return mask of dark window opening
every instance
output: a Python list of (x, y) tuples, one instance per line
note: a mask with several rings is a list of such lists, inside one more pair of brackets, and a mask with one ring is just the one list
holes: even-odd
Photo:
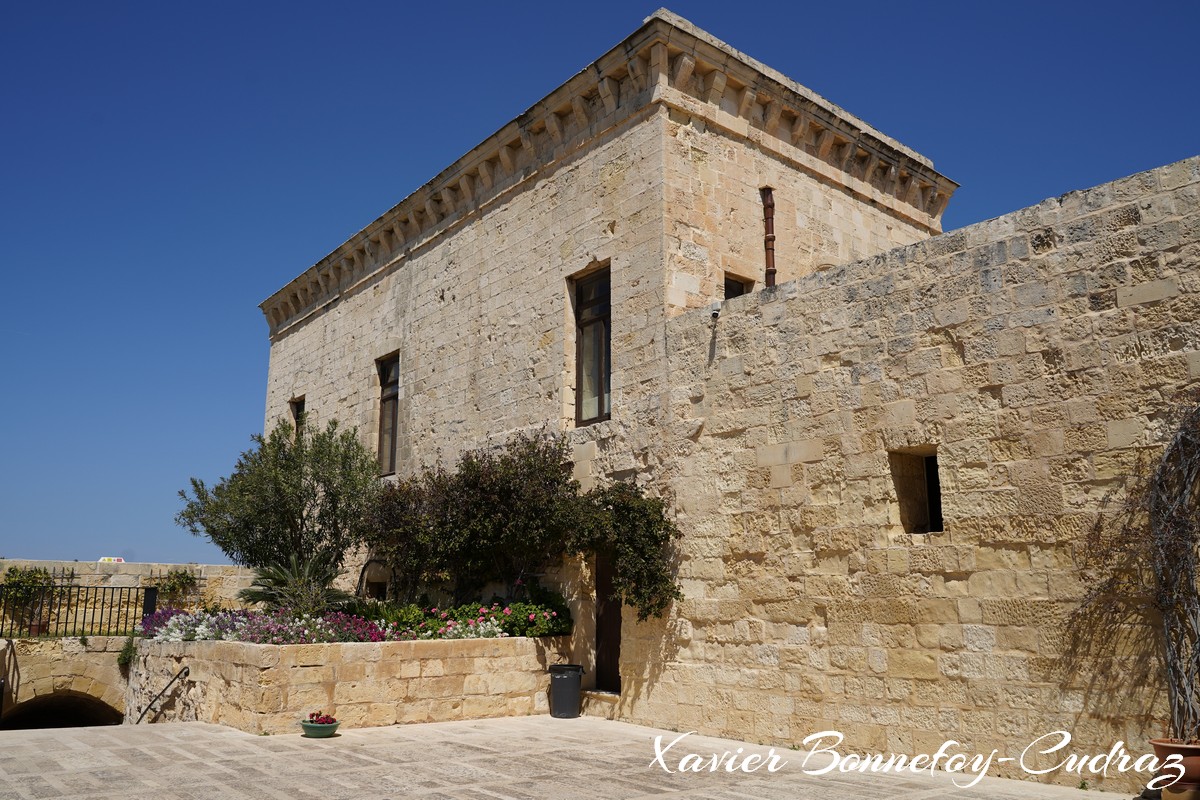
[(923, 533), (940, 532), (944, 531), (940, 481), (937, 456), (931, 453), (889, 452), (889, 464), (899, 504), (900, 521), (905, 533)]
[(378, 450), (380, 471), (382, 475), (390, 475), (396, 472), (397, 464), (398, 420), (399, 408), (398, 398), (399, 392), (399, 359), (398, 354), (378, 362), (381, 391), (379, 429), (379, 443)]
[(576, 346), (576, 425), (582, 426), (609, 419), (611, 415), (610, 298), (610, 276), (608, 268), (575, 281), (575, 305), (577, 329)]
[(753, 282), (744, 280), (735, 276), (726, 273), (724, 279), (724, 291), (726, 300), (747, 294), (752, 290)]
[(305, 419), (305, 396), (300, 397), (289, 402), (293, 425), (298, 436), (302, 435)]

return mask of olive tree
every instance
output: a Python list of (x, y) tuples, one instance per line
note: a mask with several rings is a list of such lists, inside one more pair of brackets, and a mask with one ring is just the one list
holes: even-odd
[(302, 425), (299, 432), (283, 420), (267, 436), (253, 435), (255, 446), (241, 454), (232, 474), (210, 488), (198, 478), (191, 478), (191, 497), (186, 490), (178, 493), (185, 504), (175, 521), (194, 535), (205, 536), (237, 563), (254, 567), (289, 564), (293, 556), (303, 561), (317, 559), (339, 567), (348, 549), (363, 539), (367, 519), (380, 487), (376, 459), (361, 443), (354, 429), (341, 429), (336, 421), (330, 421), (323, 430), (313, 431), (312, 426)]

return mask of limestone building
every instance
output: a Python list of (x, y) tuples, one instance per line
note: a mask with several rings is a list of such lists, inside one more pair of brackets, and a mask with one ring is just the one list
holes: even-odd
[(666, 621), (603, 623), (597, 646), (592, 605), (581, 600), (575, 652), (615, 694), (593, 697), (591, 709), (641, 723), (794, 744), (810, 732), (837, 728), (860, 751), (931, 752), (950, 737), (979, 750), (1012, 749), (1049, 730), (1072, 729), (1079, 748), (1104, 753), (1116, 738), (1142, 743), (1155, 715), (1140, 696), (1119, 710), (1076, 677), (1057, 674), (1064, 648), (1063, 621), (1080, 592), (1071, 547), (1094, 520), (1102, 497), (1142, 449), (1154, 447), (1164, 397), (1198, 382), (1197, 161), (1192, 159), (941, 236), (940, 217), (956, 186), (923, 157), (810, 91), (664, 10), (637, 31), (262, 303), (271, 337), (266, 424), (300, 411), (353, 424), (380, 453), (381, 473), (403, 472), (519, 430), (549, 426), (569, 432), (581, 481), (632, 476), (670, 500), (684, 534), (679, 572), (686, 596)]

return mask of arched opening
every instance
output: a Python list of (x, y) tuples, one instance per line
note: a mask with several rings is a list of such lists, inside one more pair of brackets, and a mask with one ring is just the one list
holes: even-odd
[(36, 697), (16, 706), (0, 720), (0, 729), (6, 730), (96, 726), (122, 724), (123, 713), (96, 698), (88, 695), (71, 692), (60, 692)]

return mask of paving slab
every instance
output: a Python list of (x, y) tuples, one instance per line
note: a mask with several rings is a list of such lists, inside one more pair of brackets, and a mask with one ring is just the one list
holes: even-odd
[[(949, 773), (868, 774), (835, 772), (808, 775), (829, 761), (795, 751), (691, 734), (670, 747), (679, 733), (594, 718), (562, 719), (539, 716), (345, 730), (331, 739), (309, 739), (296, 735), (257, 736), (204, 722), (12, 731), (0, 731), (0, 800), (213, 800), (399, 800), (406, 797), (427, 800), (768, 800), (858, 800), (865, 798), (916, 800), (1092, 800), (1130, 796), (986, 777), (970, 788), (956, 787)], [(752, 772), (726, 771), (727, 758), (716, 771), (679, 772), (679, 760), (689, 753), (708, 759), (725, 754), (779, 759)]]

